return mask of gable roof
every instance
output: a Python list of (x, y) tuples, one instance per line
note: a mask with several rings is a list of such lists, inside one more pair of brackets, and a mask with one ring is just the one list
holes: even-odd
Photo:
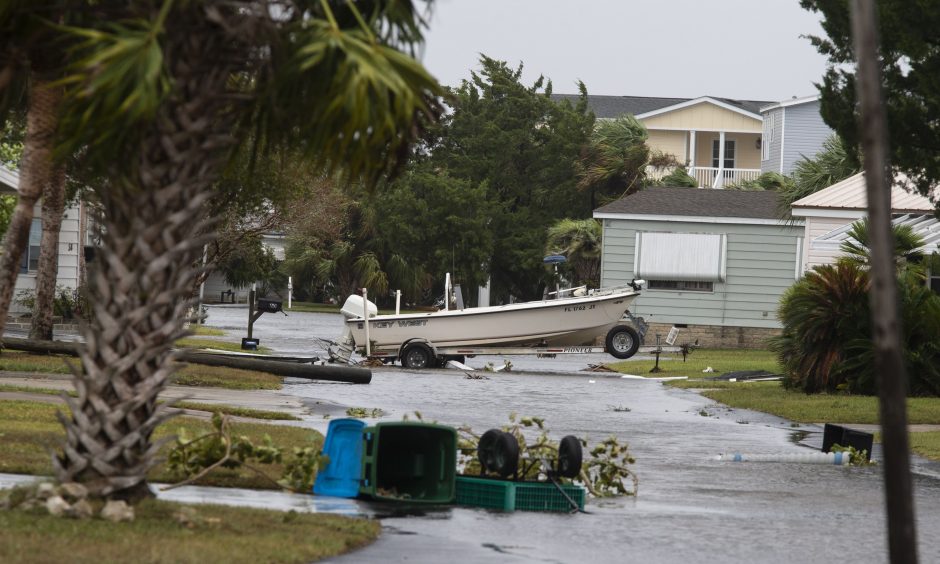
[(816, 102), (820, 99), (820, 94), (805, 96), (800, 98), (794, 97), (790, 99), (767, 105), (760, 107), (760, 112), (763, 113), (774, 109), (799, 105)]
[[(860, 172), (828, 187), (796, 201), (792, 205), (794, 215), (801, 215), (799, 210), (812, 209), (867, 211), (867, 192), (864, 172)], [(891, 187), (891, 201), (892, 211), (900, 213), (919, 212), (929, 212), (935, 209), (929, 199), (919, 194), (907, 192), (902, 186), (906, 181), (906, 176), (899, 174), (895, 176), (895, 182)]]
[(714, 189), (658, 187), (650, 187), (601, 207), (594, 211), (594, 217), (614, 217), (621, 215), (676, 216), (694, 218), (734, 218), (750, 220), (771, 220), (775, 223), (782, 220), (777, 213), (778, 195), (775, 191), (749, 191)]
[[(588, 106), (599, 119), (612, 119), (624, 114), (629, 114), (637, 116), (696, 101), (710, 100), (721, 104), (725, 104), (742, 111), (759, 117), (760, 108), (775, 102), (763, 101), (737, 100), (710, 96), (705, 96), (697, 98), (670, 98), (626, 96), (588, 95), (587, 100)], [(573, 104), (577, 103), (580, 95), (574, 94), (553, 94), (552, 99), (556, 101), (568, 100)]]

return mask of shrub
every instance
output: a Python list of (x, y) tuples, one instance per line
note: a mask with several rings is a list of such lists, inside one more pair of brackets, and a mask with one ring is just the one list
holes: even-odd
[(687, 173), (685, 169), (681, 167), (676, 167), (671, 173), (663, 177), (661, 181), (662, 186), (669, 187), (697, 187), (698, 183), (696, 179)]

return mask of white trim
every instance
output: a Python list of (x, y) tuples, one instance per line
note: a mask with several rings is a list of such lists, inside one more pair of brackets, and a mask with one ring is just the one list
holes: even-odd
[(786, 108), (782, 108), (781, 113), (782, 118), (781, 121), (780, 148), (780, 158), (779, 173), (784, 175), (784, 163), (785, 141)]
[[(676, 127), (647, 127), (647, 131), (690, 131), (690, 128)], [(748, 130), (726, 129), (722, 129), (727, 133), (750, 134), (761, 136), (761, 130)], [(712, 132), (716, 133), (722, 130), (718, 129), (708, 129), (697, 127), (695, 129), (700, 132)]]
[[(791, 211), (791, 216), (806, 217), (840, 218), (859, 219), (865, 216), (867, 212), (863, 209), (851, 210), (824, 208), (793, 208)], [(897, 213), (896, 209), (891, 211)]]
[(635, 244), (634, 253), (633, 268), (634, 278), (637, 278), (639, 275), (639, 268), (641, 248), (641, 231), (637, 230), (635, 233)]
[(759, 108), (761, 113), (775, 109), (788, 107), (818, 101), (821, 95), (817, 94), (793, 99), (780, 102)]
[(598, 219), (637, 220), (699, 223), (718, 224), (722, 223), (729, 224), (777, 225), (780, 226), (803, 226), (803, 221), (793, 221), (772, 219), (729, 217), (685, 216), (659, 215), (653, 214), (635, 214), (608, 212), (601, 213), (594, 212), (593, 217)]
[(727, 234), (723, 233), (720, 236), (720, 264), (719, 268), (720, 276), (720, 281), (722, 282), (727, 280)]
[(752, 113), (732, 105), (707, 96), (694, 99), (641, 114), (635, 115), (636, 119), (642, 119), (652, 117), (703, 103), (710, 103), (719, 107), (761, 121), (761, 115)]
[(802, 272), (803, 260), (803, 237), (796, 237), (796, 253), (795, 280), (799, 280), (801, 276)]

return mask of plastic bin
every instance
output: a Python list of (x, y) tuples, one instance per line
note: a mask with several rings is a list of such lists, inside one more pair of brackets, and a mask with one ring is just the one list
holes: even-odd
[(318, 472), (313, 490), (314, 494), (319, 495), (352, 498), (358, 496), (362, 466), (362, 431), (365, 426), (363, 421), (356, 419), (345, 418), (330, 421), (322, 452), (329, 457), (329, 463)]
[[(457, 476), (455, 481), (456, 485), (456, 504), (508, 511), (530, 511), (568, 512), (572, 510), (572, 505), (551, 482), (517, 482), (491, 478), (464, 476)], [(565, 484), (560, 487), (577, 504), (579, 509), (584, 509), (585, 491), (581, 486)]]
[(457, 436), (455, 428), (440, 425), (416, 422), (387, 422), (364, 428), (362, 434), (362, 479), (358, 493), (380, 500), (422, 503), (451, 503), (455, 497), (456, 453)]

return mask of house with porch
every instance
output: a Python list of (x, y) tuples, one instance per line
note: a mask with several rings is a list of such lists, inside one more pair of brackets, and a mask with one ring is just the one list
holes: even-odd
[[(85, 232), (86, 217), (81, 200), (67, 204), (60, 229), (58, 265), (56, 285), (61, 287), (74, 289), (80, 285), (83, 276), (85, 243), (81, 234)], [(37, 202), (34, 211), (34, 216), (30, 229), (28, 245), (24, 252), (14, 291), (14, 299), (21, 291), (35, 289), (42, 231), (41, 202)], [(19, 173), (0, 164), (0, 193), (16, 195), (19, 185)], [(24, 313), (26, 309), (13, 302), (10, 309), (10, 313)]]
[[(761, 174), (761, 140), (763, 125), (760, 108), (774, 102), (741, 100), (708, 96), (694, 98), (665, 98), (626, 96), (606, 96), (588, 95), (588, 105), (598, 119), (614, 119), (625, 114), (631, 114), (647, 127), (649, 134), (648, 144), (653, 149), (672, 156), (686, 167), (701, 188), (720, 188), (726, 185), (754, 179)], [(577, 95), (552, 95), (556, 100), (567, 99), (577, 101)], [(652, 175), (665, 175), (668, 171), (651, 171)]]

